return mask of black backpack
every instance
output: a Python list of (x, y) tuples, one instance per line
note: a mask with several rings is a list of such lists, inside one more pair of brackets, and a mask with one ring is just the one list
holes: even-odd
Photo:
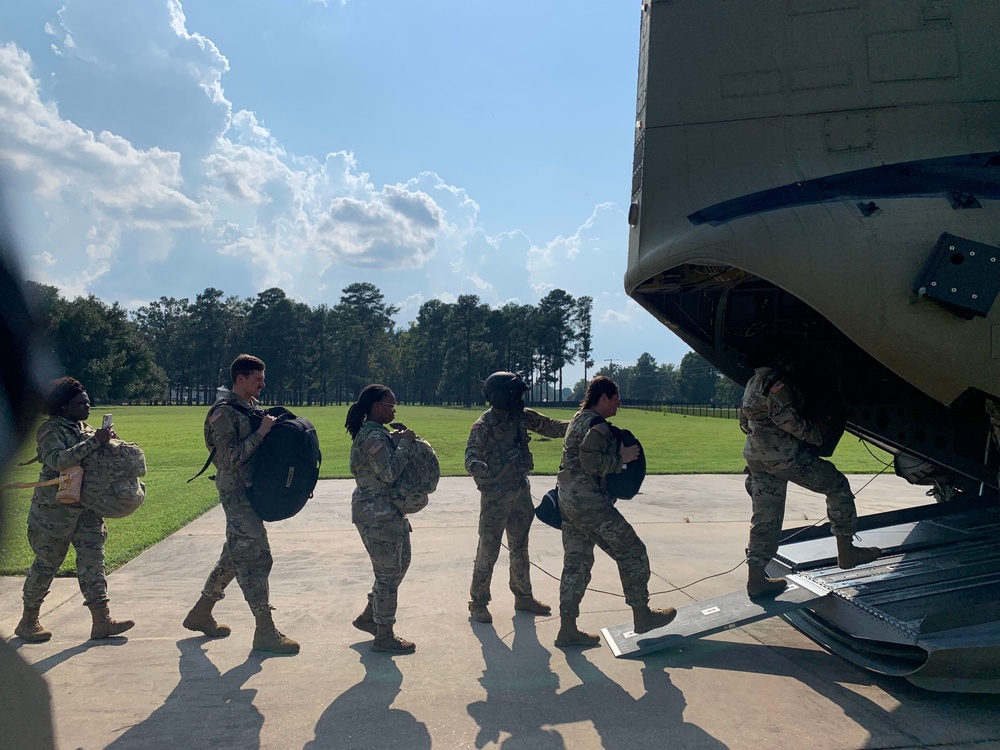
[[(276, 407), (266, 410), (248, 409), (233, 401), (223, 401), (215, 406), (228, 405), (248, 417), (252, 431), (256, 430), (266, 414), (278, 419), (253, 455), (253, 485), (247, 488), (248, 502), (263, 521), (279, 521), (298, 514), (312, 495), (318, 479), (322, 457), (315, 428), (309, 420), (295, 415), (283, 407)], [(206, 470), (216, 452), (214, 447), (204, 467), (191, 481)]]
[(561, 529), (562, 522), (561, 513), (558, 503), (558, 486), (545, 493), (534, 513), (536, 517), (542, 522), (556, 529)]
[(620, 472), (606, 475), (606, 486), (613, 497), (620, 499), (631, 499), (638, 494), (646, 474), (646, 463), (645, 452), (637, 438), (627, 429), (617, 427), (609, 422), (607, 422), (619, 444), (628, 447), (635, 445), (640, 447), (639, 456), (624, 466)]

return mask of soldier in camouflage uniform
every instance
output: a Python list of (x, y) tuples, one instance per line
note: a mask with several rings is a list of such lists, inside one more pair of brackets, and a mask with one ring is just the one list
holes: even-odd
[(790, 481), (809, 490), (826, 495), (827, 511), (833, 534), (837, 537), (839, 567), (849, 568), (874, 561), (881, 553), (877, 548), (857, 548), (851, 540), (857, 529), (857, 514), (849, 481), (833, 464), (820, 458), (809, 446), (821, 446), (826, 426), (801, 417), (804, 400), (801, 393), (788, 376), (795, 368), (796, 362), (788, 354), (774, 349), (759, 354), (759, 366), (745, 388), (739, 411), (740, 427), (747, 436), (743, 453), (749, 472), (747, 488), (752, 498), (753, 509), (747, 558), (749, 568), (747, 590), (751, 599), (775, 596), (785, 588), (786, 580), (766, 577), (765, 567), (777, 551), (784, 514), (787, 485)]
[[(994, 442), (996, 448), (1000, 448), (1000, 401), (986, 396), (985, 403), (986, 412), (989, 418)], [(998, 475), (998, 489), (1000, 489), (1000, 475)]]
[(565, 438), (561, 468), (557, 479), (564, 559), (560, 588), (560, 606), (561, 626), (555, 642), (557, 646), (597, 646), (600, 642), (599, 637), (579, 630), (576, 624), (582, 599), (589, 583), (594, 562), (594, 547), (598, 546), (617, 562), (626, 602), (633, 610), (634, 632), (643, 633), (668, 624), (677, 614), (674, 608), (652, 609), (648, 606), (650, 569), (646, 548), (628, 522), (615, 507), (616, 500), (607, 489), (606, 475), (621, 471), (622, 465), (638, 457), (640, 447), (620, 445), (605, 420), (617, 413), (620, 402), (618, 385), (612, 380), (599, 375), (589, 383), (581, 409), (573, 418)]
[(416, 436), (412, 430), (406, 428), (391, 433), (385, 426), (394, 419), (396, 399), (392, 391), (384, 385), (371, 384), (362, 391), (357, 402), (350, 407), (344, 426), (353, 439), (350, 455), (350, 468), (357, 485), (352, 497), (352, 521), (356, 526), (371, 560), (375, 579), (365, 610), (353, 621), (354, 627), (374, 635), (373, 651), (407, 654), (415, 652), (415, 644), (394, 634), (399, 587), (409, 566), (411, 557), (410, 523), (393, 502), (394, 490), (412, 453)]
[(263, 414), (259, 428), (253, 431), (248, 417), (225, 402), (234, 402), (247, 409), (256, 408), (257, 400), (265, 384), (265, 365), (259, 358), (242, 353), (231, 364), (232, 390), (223, 392), (207, 414), (204, 426), (204, 440), (209, 451), (214, 451), (213, 462), (217, 469), (215, 481), (226, 517), (226, 538), (221, 555), (205, 584), (200, 598), (182, 623), (185, 628), (202, 632), (211, 637), (227, 637), (231, 631), (229, 626), (215, 622), (212, 612), (214, 605), (224, 597), (224, 589), (235, 577), (255, 618), (254, 649), (279, 654), (297, 654), (300, 645), (276, 629), (271, 612), (268, 580), (273, 561), (264, 523), (248, 502), (247, 489), (252, 483), (252, 456), (276, 422), (273, 416)]
[(534, 467), (532, 454), (529, 449), (529, 430), (548, 437), (563, 438), (569, 421), (551, 419), (531, 409), (525, 409), (523, 397), (528, 388), (520, 377), (510, 372), (496, 372), (485, 381), (484, 390), (491, 406), (472, 426), (465, 453), (465, 467), (474, 478), (482, 496), (479, 524), (479, 542), (470, 591), (469, 607), (472, 618), (481, 623), (493, 622), (487, 606), (490, 600), (490, 584), (505, 528), (510, 552), (510, 587), (515, 597), (514, 609), (544, 615), (551, 614), (551, 608), (534, 598), (531, 587), (528, 548), (529, 529), (534, 517), (528, 474)]
[[(14, 633), (29, 643), (49, 641), (52, 634), (41, 626), (38, 617), (41, 604), (48, 592), (52, 581), (72, 544), (76, 552), (77, 577), (85, 604), (91, 611), (93, 621), (91, 639), (101, 639), (122, 633), (135, 626), (132, 620), (117, 621), (110, 618), (105, 571), (104, 552), (107, 530), (102, 516), (78, 504), (66, 505), (56, 503), (56, 486), (35, 487), (28, 519), (28, 540), (35, 558), (23, 585), (23, 615)], [(90, 399), (80, 381), (67, 377), (54, 381), (50, 386), (47, 406), (50, 417), (37, 431), (38, 459), (42, 465), (39, 481), (59, 478), (60, 472), (80, 464), (83, 459), (117, 436), (111, 428), (95, 430), (85, 422), (90, 413)]]

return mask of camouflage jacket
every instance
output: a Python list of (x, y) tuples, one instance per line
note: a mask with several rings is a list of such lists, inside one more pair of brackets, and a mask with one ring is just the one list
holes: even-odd
[(248, 417), (228, 405), (216, 406), (221, 401), (234, 401), (247, 408), (256, 408), (256, 404), (249, 402), (230, 391), (223, 391), (222, 395), (206, 416), (204, 427), (205, 444), (209, 451), (216, 450), (213, 462), (217, 469), (216, 486), (220, 492), (232, 492), (252, 485), (252, 456), (264, 438), (252, 428)]
[(994, 439), (1000, 446), (1000, 402), (988, 397), (985, 399), (985, 406), (987, 414), (990, 420), (991, 427), (993, 432)]
[[(52, 416), (39, 427), (36, 434), (38, 458), (42, 465), (39, 476), (39, 481), (46, 481), (57, 478), (63, 470), (82, 464), (82, 460), (102, 447), (96, 435), (96, 430), (86, 423), (69, 420), (62, 417)], [(55, 496), (58, 488), (54, 486), (36, 487), (31, 500), (41, 505), (56, 505)]]
[(547, 437), (560, 438), (566, 436), (569, 421), (551, 419), (531, 409), (524, 409), (521, 414), (492, 408), (482, 414), (472, 426), (468, 440), (465, 455), (465, 470), (472, 472), (471, 465), (473, 461), (482, 461), (487, 467), (485, 474), (474, 477), (478, 487), (483, 488), (521, 483), (534, 466), (533, 458), (528, 445), (530, 441), (529, 430)]
[(622, 464), (617, 441), (606, 421), (593, 410), (583, 409), (574, 416), (566, 434), (562, 456), (562, 463), (557, 482), (562, 500), (562, 494), (578, 494), (599, 495), (613, 501), (607, 490), (605, 478), (608, 474), (620, 472)]
[(759, 367), (746, 386), (739, 409), (740, 427), (747, 436), (743, 454), (745, 459), (760, 461), (778, 461), (795, 459), (806, 443), (817, 446), (821, 445), (822, 438), (818, 425), (800, 416), (804, 401), (801, 393), (790, 380), (779, 376), (772, 368)]
[(404, 520), (402, 514), (393, 504), (394, 486), (400, 478), (413, 450), (411, 443), (402, 440), (397, 447), (390, 432), (385, 426), (367, 419), (353, 441), (350, 454), (350, 469), (355, 478), (357, 486), (352, 497), (352, 521), (356, 524), (374, 524), (399, 523)]

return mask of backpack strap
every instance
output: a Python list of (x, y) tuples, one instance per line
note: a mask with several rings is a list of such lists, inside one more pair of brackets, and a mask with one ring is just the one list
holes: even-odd
[[(258, 419), (258, 426), (264, 412), (257, 410), (247, 408), (232, 400), (224, 400), (218, 402), (212, 406), (207, 416), (210, 416), (219, 406), (226, 405), (231, 407), (250, 419), (252, 429), (256, 429), (253, 424), (254, 419)], [(211, 464), (213, 459), (217, 452), (217, 448), (213, 447), (204, 465), (199, 472), (185, 483), (189, 483), (203, 474)]]

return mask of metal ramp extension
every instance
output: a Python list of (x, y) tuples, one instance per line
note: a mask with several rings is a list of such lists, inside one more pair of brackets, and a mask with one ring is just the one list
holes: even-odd
[(777, 598), (751, 602), (744, 589), (707, 600), (679, 607), (674, 620), (667, 626), (639, 635), (634, 632), (632, 621), (601, 630), (602, 634), (617, 658), (637, 657), (675, 647), (687, 639), (709, 635), (804, 608), (831, 593), (797, 575), (787, 575), (788, 586)]

